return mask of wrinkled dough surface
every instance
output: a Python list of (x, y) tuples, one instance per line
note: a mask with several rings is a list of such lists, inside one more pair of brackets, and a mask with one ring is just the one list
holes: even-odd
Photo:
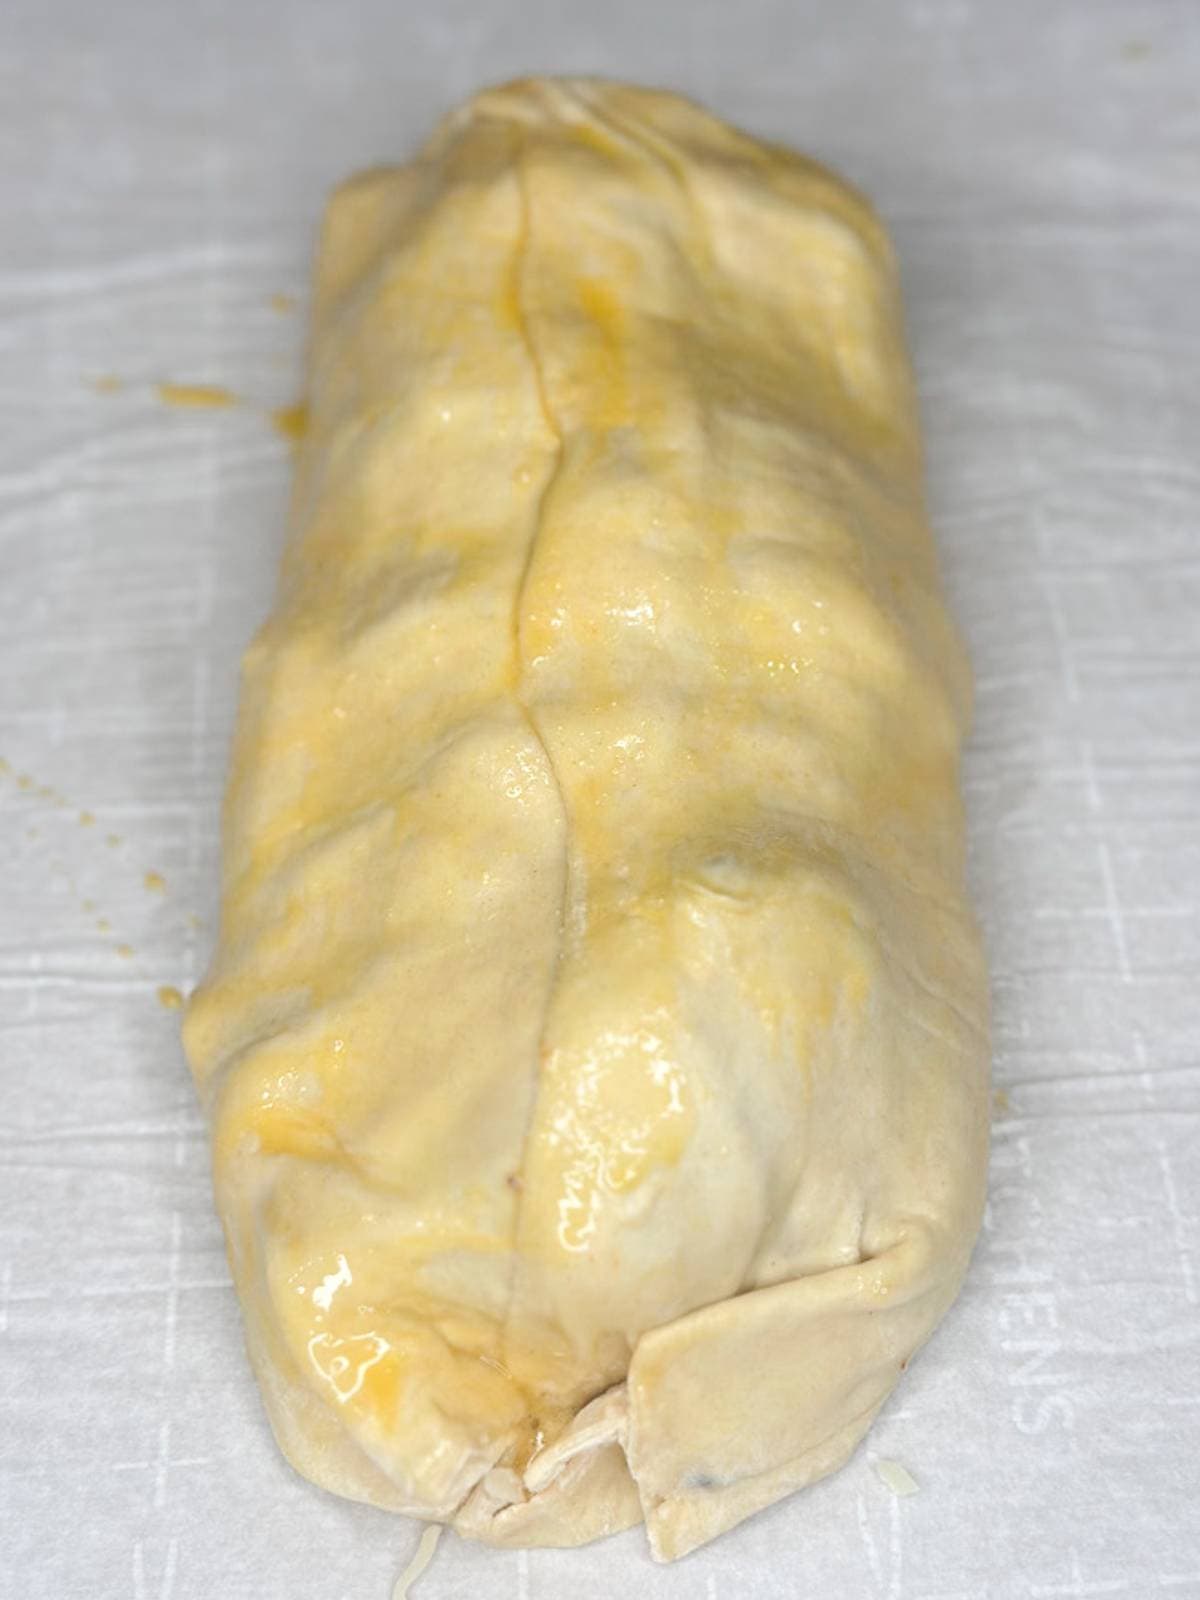
[(317, 1483), (500, 1543), (578, 1543), (644, 1518), (657, 1556), (681, 1554), (843, 1461), (957, 1290), (978, 1223), (985, 1161), (986, 981), (964, 892), (957, 758), (969, 704), (968, 668), (941, 599), (921, 495), (919, 445), (889, 245), (866, 204), (818, 166), (734, 132), (680, 98), (586, 80), (533, 81), (485, 93), (445, 122), (413, 165), (366, 174), (337, 192), (327, 217), (316, 282), (309, 411), (277, 608), (249, 652), (226, 810), (222, 926), (211, 971), (189, 1007), (185, 1043), (213, 1121), (215, 1186), (256, 1369), (281, 1447)]

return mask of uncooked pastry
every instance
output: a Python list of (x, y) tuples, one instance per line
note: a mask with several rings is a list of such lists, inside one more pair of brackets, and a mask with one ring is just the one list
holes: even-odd
[(677, 1557), (843, 1462), (957, 1291), (980, 1219), (986, 1145), (986, 983), (965, 891), (957, 760), (969, 705), (969, 670), (943, 606), (922, 499), (918, 432), (889, 243), (867, 204), (819, 166), (734, 131), (680, 98), (609, 83), (525, 81), (483, 94), (445, 121), (415, 163), (352, 180), (329, 207), (316, 284), (309, 411), (277, 610), (250, 649), (227, 803), (222, 924), (215, 961), (186, 1018), (186, 1047), (212, 1117), (217, 1197), (258, 1377), (279, 1442), (298, 1469), (325, 1487), (502, 1544), (576, 1544), (644, 1519), (656, 1557)]

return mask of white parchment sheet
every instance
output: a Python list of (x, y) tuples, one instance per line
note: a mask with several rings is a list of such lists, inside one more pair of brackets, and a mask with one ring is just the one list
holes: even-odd
[[(932, 508), (950, 590), (978, 669), (977, 723), (967, 770), (974, 884), (994, 967), (997, 1106), (990, 1211), (965, 1294), (847, 1469), (671, 1569), (654, 1568), (637, 1531), (576, 1552), (498, 1553), (446, 1537), (414, 1600), (1029, 1600), (1062, 1596), (1197, 1600), (1200, 1585), (1200, 6), (1127, 0), (738, 0), (611, 0), (589, 4), (381, 0), (7, 0), (0, 12), (0, 1307), (0, 1595), (13, 1600), (384, 1600), (418, 1537), (414, 1524), (325, 1496), (294, 1475), (275, 1451), (252, 1383), (209, 1194), (204, 1134), (161, 987), (189, 988), (212, 939), (218, 814), (240, 649), (268, 605), (283, 523), (289, 452), (269, 413), (297, 399), (312, 233), (328, 186), (358, 166), (404, 155), (441, 111), (483, 82), (531, 70), (593, 70), (681, 88), (746, 126), (824, 157), (872, 194), (898, 241), (927, 434)], [(224, 385), (239, 403), (224, 409), (166, 407), (154, 387), (162, 381)], [(873, 1469), (878, 1457), (904, 1463), (921, 1492), (897, 1499)]]

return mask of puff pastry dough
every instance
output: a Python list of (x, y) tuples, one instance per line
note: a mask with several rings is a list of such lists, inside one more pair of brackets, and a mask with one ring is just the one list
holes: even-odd
[(333, 197), (318, 260), (307, 435), (276, 612), (249, 651), (226, 810), (222, 929), (210, 975), (189, 1005), (185, 1045), (212, 1117), (216, 1190), (254, 1363), (279, 1444), (300, 1470), (325, 1487), (502, 1544), (576, 1544), (644, 1519), (655, 1556), (674, 1558), (842, 1463), (958, 1289), (981, 1214), (986, 1144), (986, 983), (965, 894), (957, 762), (969, 701), (968, 668), (941, 597), (922, 500), (919, 440), (889, 243), (866, 203), (820, 167), (734, 131), (680, 98), (607, 83), (523, 81), (481, 95), (444, 123), (414, 164), (358, 177)]

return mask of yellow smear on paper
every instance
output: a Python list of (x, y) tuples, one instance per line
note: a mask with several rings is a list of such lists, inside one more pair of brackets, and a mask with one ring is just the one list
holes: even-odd
[(213, 385), (196, 385), (165, 382), (157, 385), (157, 393), (163, 403), (172, 407), (197, 409), (210, 408), (228, 408), (237, 404), (236, 397), (225, 387)]
[(161, 893), (166, 891), (166, 880), (159, 871), (151, 870), (145, 873), (143, 881), (146, 891)]
[(122, 843), (122, 839), (120, 835), (113, 833), (106, 835), (106, 843), (111, 848), (116, 848)]
[(116, 952), (118, 956), (124, 959), (132, 958), (134, 952), (132, 947), (125, 943), (116, 945)]
[(106, 932), (111, 930), (111, 922), (106, 918), (102, 917), (97, 920), (96, 925), (98, 931)]
[(80, 825), (84, 827), (89, 827), (95, 824), (96, 819), (93, 813), (85, 810), (80, 812), (78, 819)]
[(90, 381), (91, 387), (96, 393), (109, 394), (120, 392), (124, 386), (121, 379), (109, 374), (96, 377)]
[(274, 427), (280, 435), (291, 442), (296, 443), (303, 439), (308, 427), (308, 407), (302, 402), (289, 407), (281, 408), (272, 411), (271, 418)]
[(183, 1003), (183, 997), (181, 992), (176, 986), (164, 985), (157, 988), (157, 997), (159, 1002), (166, 1010), (179, 1010)]

